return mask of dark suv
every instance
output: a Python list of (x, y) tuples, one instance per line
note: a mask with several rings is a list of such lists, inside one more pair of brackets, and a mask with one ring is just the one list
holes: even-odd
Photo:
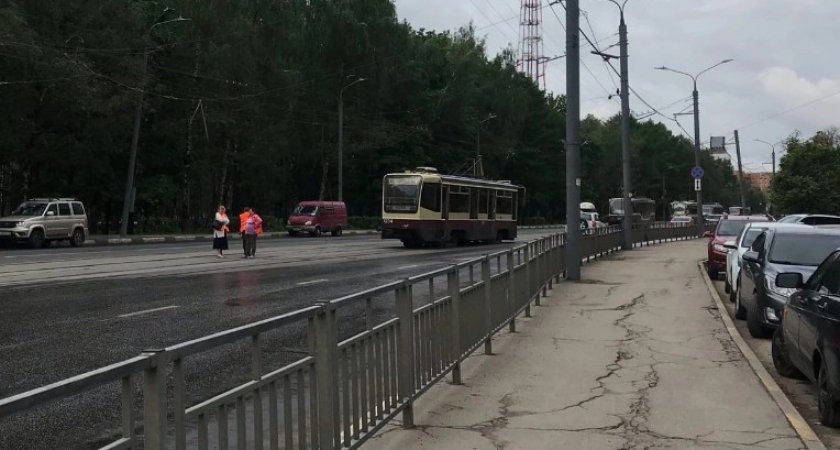
[(753, 337), (769, 337), (772, 332), (780, 323), (784, 307), (794, 290), (778, 286), (776, 282), (777, 275), (784, 272), (797, 272), (806, 277), (811, 275), (828, 254), (840, 247), (840, 230), (805, 227), (786, 227), (775, 229), (771, 228), (766, 230), (755, 239), (750, 249), (742, 257), (743, 264), (739, 277), (740, 287), (736, 302), (736, 318), (747, 320), (748, 330)]
[(796, 272), (779, 274), (776, 278), (776, 285), (784, 289), (799, 289), (791, 295), (785, 310), (782, 324), (773, 336), (772, 349), (773, 363), (780, 375), (789, 377), (800, 378), (804, 375), (817, 386), (819, 418), (821, 424), (832, 427), (840, 427), (840, 251), (833, 251), (807, 281), (803, 284), (803, 273)]

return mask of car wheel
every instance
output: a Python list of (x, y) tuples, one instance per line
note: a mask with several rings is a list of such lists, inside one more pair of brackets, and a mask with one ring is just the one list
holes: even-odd
[(819, 419), (822, 424), (826, 426), (835, 428), (840, 427), (840, 403), (829, 390), (828, 383), (828, 376), (824, 359), (821, 364), (817, 379), (818, 391), (818, 401)]
[(731, 294), (732, 289), (727, 277), (727, 278), (725, 281), (725, 285), (724, 287), (725, 293), (730, 294)]
[(314, 231), (310, 232), (310, 236), (314, 237), (318, 237), (321, 236), (321, 229), (320, 227), (316, 227)]
[(341, 227), (337, 227), (337, 228), (331, 231), (331, 235), (335, 237), (340, 236), (341, 236), (342, 232), (342, 231)]
[(46, 242), (45, 237), (43, 230), (39, 229), (35, 229), (30, 233), (29, 242), (29, 246), (34, 249), (38, 249), (43, 248)]
[(730, 302), (735, 303), (737, 302), (738, 293), (738, 289), (739, 290), (737, 286), (731, 286), (729, 294), (729, 298)]
[(736, 292), (735, 315), (736, 319), (742, 320), (746, 319), (746, 310), (741, 301), (741, 293), (740, 282), (739, 280), (738, 287)]
[(760, 311), (757, 307), (757, 303), (754, 298), (753, 304), (747, 307), (746, 321), (748, 330), (751, 336), (755, 338), (770, 338), (770, 331), (766, 326), (761, 323)]
[(707, 271), (709, 276), (712, 280), (716, 280), (717, 279), (719, 274), (718, 270), (709, 268)]
[(773, 335), (771, 346), (771, 350), (774, 367), (779, 374), (785, 377), (798, 379), (802, 379), (803, 375), (790, 361), (787, 349), (785, 346), (783, 330), (782, 326), (776, 329)]
[(84, 244), (85, 236), (83, 230), (76, 228), (73, 233), (70, 240), (70, 245), (73, 247), (78, 247)]

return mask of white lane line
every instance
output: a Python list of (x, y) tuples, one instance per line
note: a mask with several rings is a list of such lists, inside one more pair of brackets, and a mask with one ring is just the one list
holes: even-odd
[(404, 270), (418, 267), (421, 265), (419, 264), (411, 264), (413, 265), (408, 265), (396, 267), (396, 270)]
[(177, 308), (181, 306), (174, 305), (170, 306), (163, 307), (150, 309), (131, 313), (123, 314), (116, 317), (120, 318), (126, 318), (146, 314), (159, 311)]
[(297, 283), (298, 286), (303, 286), (327, 282), (330, 280), (326, 279), (314, 279), (316, 280), (311, 280)]

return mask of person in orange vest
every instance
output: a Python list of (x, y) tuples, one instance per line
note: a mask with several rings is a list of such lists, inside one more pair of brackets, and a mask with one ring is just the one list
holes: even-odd
[(239, 214), (239, 230), (241, 241), (242, 241), (243, 251), (245, 254), (244, 258), (247, 258), (248, 252), (246, 244), (245, 236), (245, 232), (246, 222), (250, 216), (250, 212), (251, 208), (246, 205), (243, 209), (242, 213)]
[(253, 210), (249, 208), (249, 217), (244, 221), (245, 225), (243, 233), (244, 248), (245, 254), (243, 258), (255, 258), (257, 236), (263, 233), (263, 221), (260, 216), (256, 214)]

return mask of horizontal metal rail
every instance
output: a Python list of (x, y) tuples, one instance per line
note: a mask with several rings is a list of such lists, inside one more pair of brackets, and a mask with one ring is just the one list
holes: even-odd
[[(470, 260), (249, 324), (161, 349), (150, 350), (134, 358), (0, 400), (0, 418), (121, 381), (121, 434), (101, 449), (125, 449), (143, 447), (150, 450), (198, 448), (313, 449), (357, 448), (390, 420), (401, 413), (403, 427), (413, 427), (413, 405), (416, 398), (449, 374), (454, 384), (461, 384), (461, 362), (480, 347), (492, 354), (492, 336), (506, 327), (515, 332), (516, 318), (523, 314), (527, 317), (565, 272), (565, 234), (556, 234)], [(214, 394), (189, 406), (191, 382), (185, 368), (207, 351), (241, 354), (244, 344), (251, 363), (239, 368), (249, 380), (233, 385), (214, 388)], [(304, 355), (290, 362), (271, 362), (277, 369), (266, 368), (266, 334), (276, 330), (295, 330), (298, 342), (305, 342)], [(666, 223), (634, 224), (634, 245), (643, 245), (698, 237), (700, 229)], [(618, 226), (582, 230), (582, 258), (589, 259), (619, 251), (621, 240)], [(340, 341), (339, 334), (344, 315), (363, 316), (365, 324)], [(132, 379), (142, 380), (142, 414), (136, 414)], [(142, 441), (134, 434), (142, 428)]]

